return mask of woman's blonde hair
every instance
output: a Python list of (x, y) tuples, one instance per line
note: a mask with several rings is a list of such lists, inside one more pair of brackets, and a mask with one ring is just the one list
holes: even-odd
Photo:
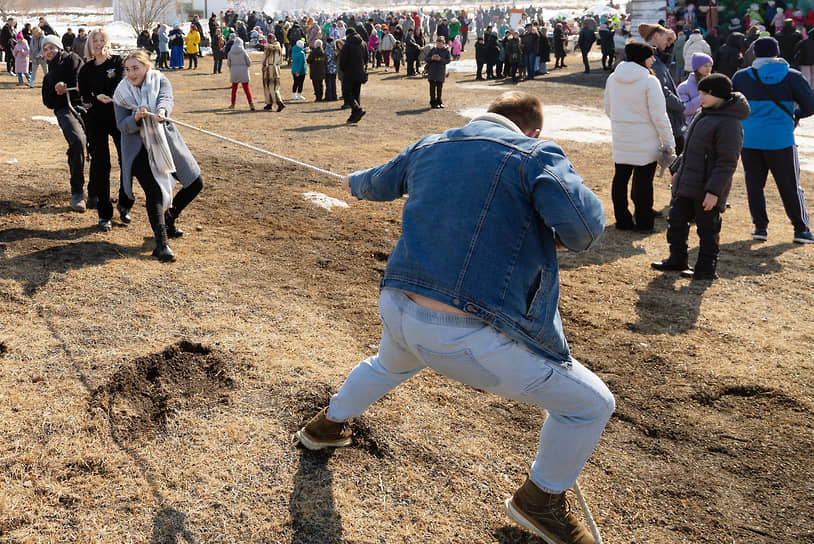
[(102, 36), (105, 42), (103, 49), (103, 54), (106, 56), (110, 54), (110, 47), (111, 39), (109, 34), (99, 27), (99, 29), (95, 29), (88, 34), (83, 53), (84, 58), (90, 58), (94, 56), (92, 52), (92, 45), (93, 37), (98, 34)]
[(133, 59), (137, 61), (150, 68), (152, 68), (152, 64), (148, 52), (144, 50), (137, 50), (129, 53), (123, 60), (123, 65), (129, 60)]

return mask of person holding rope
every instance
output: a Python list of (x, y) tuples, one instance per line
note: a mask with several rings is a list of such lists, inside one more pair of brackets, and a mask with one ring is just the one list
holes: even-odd
[[(116, 125), (112, 96), (123, 76), (123, 64), (121, 56), (110, 54), (110, 36), (100, 28), (91, 32), (88, 41), (91, 58), (80, 68), (78, 78), (78, 88), (83, 102), (88, 105), (88, 113), (86, 119), (86, 131), (90, 154), (89, 186), (97, 199), (96, 206), (101, 230), (108, 231), (112, 229), (113, 208), (110, 199), (110, 176), (111, 166), (109, 144), (109, 138), (112, 138), (117, 151), (117, 157), (121, 159), (120, 134)], [(131, 220), (131, 209), (133, 204), (123, 190), (120, 177), (118, 209), (122, 223), (128, 224)]]
[(53, 34), (43, 37), (42, 46), (43, 53), (48, 63), (48, 72), (44, 77), (42, 87), (42, 99), (45, 106), (53, 110), (68, 145), (67, 155), (70, 174), (71, 197), (70, 204), (71, 209), (82, 214), (86, 209), (86, 203), (84, 170), (86, 143), (84, 121), (80, 115), (81, 101), (77, 87), (77, 75), (83, 61), (76, 53), (64, 51), (61, 40)]
[[(162, 73), (152, 68), (147, 51), (140, 50), (128, 55), (124, 60), (125, 78), (119, 84), (114, 93), (113, 98), (117, 127), (121, 133), (121, 164), (123, 189), (128, 198), (133, 201), (132, 176), (136, 177), (145, 193), (148, 217), (156, 239), (156, 248), (152, 254), (164, 263), (177, 260), (168, 243), (168, 238), (182, 237), (183, 231), (176, 226), (176, 221), (183, 209), (196, 197), (203, 187), (199, 168), (181, 136), (172, 123), (165, 121), (174, 106), (171, 84)], [(174, 177), (183, 187), (173, 199)]]
[[(387, 202), (409, 194), (403, 211), (402, 233), (387, 263), (378, 304), (384, 327), (378, 353), (355, 366), (331, 401), (294, 436), (301, 445), (312, 450), (351, 445), (352, 435), (348, 421), (427, 366), (462, 383), (519, 401), (531, 403), (549, 411), (541, 430), (538, 453), (525, 482), (504, 505), (511, 518), (551, 543), (594, 544), (595, 538), (571, 512), (564, 491), (572, 487), (599, 440), (615, 406), (614, 397), (601, 379), (571, 356), (558, 310), (559, 286), (556, 245), (580, 252), (593, 245), (603, 232), (606, 217), (600, 200), (582, 181), (558, 144), (538, 139), (543, 123), (542, 103), (534, 95), (508, 91), (491, 104), (487, 114), (474, 118), (468, 125), (421, 139), (387, 163), (343, 177), (343, 186), (359, 199)], [(445, 161), (450, 154), (461, 158), (460, 167), (441, 179), (430, 165)]]

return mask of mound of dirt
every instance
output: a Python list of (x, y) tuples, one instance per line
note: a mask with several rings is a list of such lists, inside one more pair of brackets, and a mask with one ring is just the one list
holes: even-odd
[(91, 408), (101, 408), (108, 414), (114, 435), (118, 439), (130, 440), (148, 438), (164, 430), (169, 419), (180, 410), (187, 410), (220, 402), (228, 402), (227, 391), (234, 386), (233, 379), (226, 374), (229, 363), (216, 351), (200, 344), (187, 341), (181, 341), (161, 352), (136, 359), (116, 372), (106, 384), (97, 388), (93, 393), (90, 402)]

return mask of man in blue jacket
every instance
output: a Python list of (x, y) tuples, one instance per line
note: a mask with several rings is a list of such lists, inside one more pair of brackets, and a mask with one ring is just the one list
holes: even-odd
[(768, 240), (768, 220), (764, 190), (769, 170), (773, 176), (786, 212), (794, 228), (793, 241), (797, 243), (814, 243), (814, 237), (809, 228), (809, 218), (806, 211), (804, 194), (799, 182), (799, 165), (794, 137), (794, 130), (798, 119), (814, 114), (814, 93), (799, 71), (790, 69), (788, 62), (781, 57), (777, 41), (771, 37), (763, 37), (754, 42), (755, 60), (750, 67), (739, 70), (733, 77), (733, 89), (744, 94), (750, 104), (751, 114), (742, 123), (744, 135), (741, 157), (743, 165), (749, 207), (754, 227), (752, 238), (758, 240)]
[[(383, 331), (378, 353), (357, 365), (328, 405), (295, 435), (309, 450), (350, 445), (351, 432), (347, 422), (426, 366), (470, 386), (544, 408), (549, 414), (541, 430), (538, 453), (524, 484), (504, 505), (509, 515), (521, 525), (555, 543), (593, 544), (593, 537), (569, 510), (563, 492), (572, 487), (596, 445), (614, 408), (614, 398), (600, 378), (571, 357), (558, 310), (559, 284), (556, 244), (575, 251), (587, 250), (603, 233), (605, 216), (600, 200), (585, 186), (558, 145), (538, 139), (542, 125), (542, 105), (534, 95), (508, 91), (490, 105), (488, 112), (464, 126), (422, 138), (385, 164), (352, 174), (342, 182), (356, 198), (387, 202), (409, 194), (403, 209), (402, 234), (387, 262), (379, 302)], [(444, 163), (451, 156), (459, 157), (458, 168), (442, 177), (431, 165)]]

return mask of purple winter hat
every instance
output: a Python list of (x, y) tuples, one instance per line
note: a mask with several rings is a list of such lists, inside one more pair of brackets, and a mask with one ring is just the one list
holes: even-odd
[(703, 65), (709, 63), (713, 63), (712, 57), (704, 53), (697, 52), (693, 54), (691, 60), (692, 71), (695, 71)]

